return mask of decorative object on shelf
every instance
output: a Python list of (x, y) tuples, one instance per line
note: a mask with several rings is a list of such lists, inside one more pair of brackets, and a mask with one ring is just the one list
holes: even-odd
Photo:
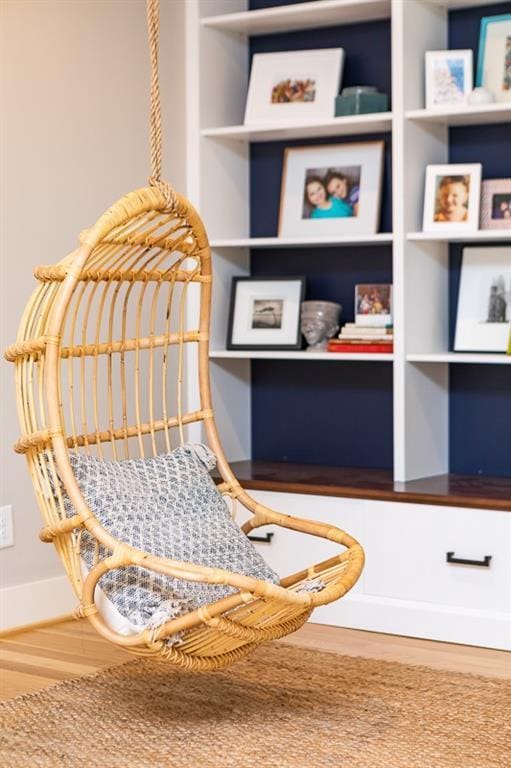
[(285, 52), (256, 54), (253, 56), (244, 122), (247, 125), (288, 123), (292, 121), (305, 122), (333, 118), (334, 100), (339, 91), (344, 60), (344, 50), (340, 48), (327, 49), (305, 50)]
[(488, 89), (482, 86), (478, 86), (473, 89), (468, 96), (467, 101), (470, 106), (480, 106), (490, 104), (495, 102), (495, 97), (493, 93)]
[(426, 171), (423, 224), (423, 232), (445, 232), (458, 233), (474, 231), (478, 230), (479, 216), (479, 210), (482, 164), (446, 164), (427, 166)]
[(331, 339), (327, 347), (329, 352), (368, 353), (393, 353), (392, 300), (392, 284), (356, 284), (355, 289), (355, 323), (346, 323), (342, 329), (337, 339)]
[(357, 326), (364, 327), (375, 327), (382, 328), (392, 325), (392, 284), (357, 284), (355, 287), (355, 321)]
[(335, 352), (378, 353), (393, 353), (393, 330), (392, 326), (380, 327), (376, 326), (362, 325), (358, 323), (347, 323), (342, 329), (337, 339), (332, 339), (328, 344), (328, 351)]
[(492, 229), (511, 229), (511, 178), (503, 178), (505, 179), (484, 180), (482, 184), (481, 217), (481, 229), (485, 230)]
[(285, 149), (279, 220), (279, 237), (310, 237), (376, 233), (379, 221), (381, 189), (383, 169), (384, 141), (296, 147)]
[(488, 247), (468, 247), (463, 249), (454, 346), (455, 351), (492, 352), (506, 352), (511, 325), (511, 246)]
[(376, 87), (368, 86), (356, 86), (343, 89), (341, 94), (335, 98), (335, 116), (346, 116), (358, 114), (364, 114), (380, 112), (385, 112), (388, 108), (388, 94), (380, 93)]
[(303, 301), (301, 307), (301, 333), (305, 338), (308, 345), (307, 351), (320, 351), (326, 349), (328, 340), (334, 336), (339, 330), (339, 321), (342, 310), (342, 306), (338, 303), (327, 301)]
[(481, 21), (476, 79), (476, 86), (483, 86), (493, 93), (497, 102), (511, 101), (511, 14), (503, 14), (494, 16), (481, 18)]
[(440, 108), (450, 105), (457, 105), (462, 106), (466, 104), (468, 95), (472, 89), (473, 81), (473, 53), (471, 49), (460, 50), (427, 51), (425, 55), (426, 87), (426, 108), (431, 109)]
[(227, 345), (229, 350), (296, 350), (301, 348), (300, 321), (300, 309), (305, 289), (305, 277), (275, 277), (233, 277), (232, 282)]

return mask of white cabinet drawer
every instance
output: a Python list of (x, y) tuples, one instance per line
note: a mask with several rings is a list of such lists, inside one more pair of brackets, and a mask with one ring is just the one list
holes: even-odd
[[(365, 593), (414, 601), (422, 601), (482, 610), (507, 612), (511, 610), (511, 514), (504, 512), (448, 507), (450, 508), (411, 504), (379, 502), (374, 505), (365, 530), (365, 537), (362, 543), (366, 551)], [(446, 561), (447, 552), (453, 552), (456, 558), (484, 561), (485, 556), (491, 556), (489, 567), (451, 564)]]

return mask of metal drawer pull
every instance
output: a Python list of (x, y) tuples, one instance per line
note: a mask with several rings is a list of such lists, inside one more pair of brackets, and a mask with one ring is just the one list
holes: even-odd
[(482, 567), (489, 567), (492, 556), (490, 555), (486, 555), (483, 560), (476, 560), (461, 558), (455, 558), (454, 555), (455, 553), (451, 551), (446, 553), (446, 559), (448, 563), (470, 565)]
[(271, 532), (269, 533), (268, 533), (264, 536), (248, 535), (247, 537), (249, 540), (254, 542), (271, 543), (271, 540), (275, 533)]

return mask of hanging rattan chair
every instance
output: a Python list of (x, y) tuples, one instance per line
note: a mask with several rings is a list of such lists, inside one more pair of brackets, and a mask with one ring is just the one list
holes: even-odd
[[(210, 252), (204, 226), (190, 203), (158, 180), (161, 161), (158, 135), (152, 132), (157, 151), (153, 154), (154, 185), (128, 194), (111, 207), (80, 239), (79, 248), (54, 266), (39, 267), (34, 271), (39, 283), (23, 314), (16, 343), (4, 353), (15, 364), (18, 409), (22, 434), (14, 449), (25, 454), (44, 522), (40, 539), (55, 544), (79, 601), (78, 615), (86, 616), (102, 636), (135, 653), (160, 657), (187, 669), (203, 671), (225, 667), (263, 642), (296, 631), (308, 618), (314, 608), (341, 598), (357, 581), (363, 566), (363, 549), (351, 536), (332, 526), (280, 514), (256, 502), (240, 486), (223, 453), (215, 423), (209, 383), (209, 333), (212, 280)], [(184, 441), (188, 425), (200, 424), (217, 459), (222, 480), (219, 489), (253, 514), (242, 529), (245, 533), (271, 523), (338, 543), (343, 551), (328, 560), (282, 579), (280, 585), (225, 571), (156, 557), (115, 539), (100, 523), (86, 503), (70, 465), (69, 450), (84, 451), (115, 459), (163, 454)], [(97, 584), (105, 572), (135, 565), (182, 580), (230, 585), (236, 593), (135, 635), (127, 636), (114, 631), (97, 608)], [(84, 528), (110, 553), (83, 578), (80, 563), (79, 539)], [(197, 404), (190, 403), (185, 379), (189, 374), (198, 377)], [(322, 591), (300, 591), (304, 581), (321, 580)], [(75, 515), (66, 515), (60, 485), (73, 504)], [(179, 632), (180, 642), (171, 645), (165, 640)], [(158, 72), (153, 60), (153, 85)]]

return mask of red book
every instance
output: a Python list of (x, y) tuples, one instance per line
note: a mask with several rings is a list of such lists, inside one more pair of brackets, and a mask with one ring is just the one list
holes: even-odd
[(393, 353), (393, 343), (384, 344), (386, 343), (374, 344), (367, 343), (359, 344), (346, 344), (329, 341), (327, 348), (328, 352), (347, 353)]

